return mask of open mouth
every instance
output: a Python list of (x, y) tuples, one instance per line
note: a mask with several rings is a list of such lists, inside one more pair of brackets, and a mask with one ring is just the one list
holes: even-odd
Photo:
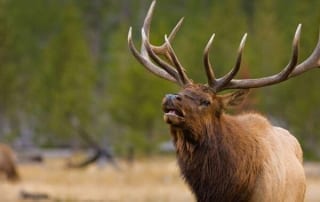
[(180, 117), (182, 118), (184, 117), (183, 112), (180, 111), (176, 109), (170, 108), (164, 110), (165, 115), (170, 116)]
[(162, 108), (164, 113), (164, 116), (163, 117), (165, 122), (173, 126), (180, 126), (185, 123), (185, 117), (186, 115), (182, 109), (181, 110), (179, 106), (175, 105), (174, 101), (173, 101), (169, 99), (165, 99), (162, 104)]

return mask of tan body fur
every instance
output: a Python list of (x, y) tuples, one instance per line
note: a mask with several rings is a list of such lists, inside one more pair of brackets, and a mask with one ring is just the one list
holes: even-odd
[(294, 136), (293, 136), (286, 130), (282, 128), (272, 126), (263, 116), (256, 114), (247, 114), (243, 115), (240, 115), (234, 118), (237, 121), (246, 126), (246, 130), (251, 131), (258, 131), (261, 133), (249, 134), (257, 137), (257, 141), (261, 142), (265, 156), (263, 160), (263, 167), (261, 175), (258, 177), (253, 195), (250, 201), (255, 202), (285, 201), (296, 202), (294, 201), (300, 202), (304, 200), (306, 185), (304, 170), (302, 163), (303, 154), (300, 145)]

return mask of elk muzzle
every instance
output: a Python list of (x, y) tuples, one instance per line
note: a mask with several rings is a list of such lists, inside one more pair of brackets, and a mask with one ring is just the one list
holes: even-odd
[(181, 125), (185, 121), (183, 109), (182, 111), (181, 106), (182, 99), (180, 95), (176, 94), (167, 94), (163, 99), (162, 103), (162, 107), (164, 114), (164, 121), (169, 124), (172, 125), (177, 126)]

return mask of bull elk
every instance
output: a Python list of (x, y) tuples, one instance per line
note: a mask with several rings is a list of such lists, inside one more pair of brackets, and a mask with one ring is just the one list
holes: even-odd
[[(150, 44), (149, 39), (150, 25), (156, 1), (153, 1), (146, 16), (141, 31), (142, 40), (141, 51), (137, 50), (132, 40), (132, 28), (129, 29), (128, 38), (129, 48), (134, 56), (147, 70), (160, 77), (175, 83), (181, 87), (181, 91), (176, 94), (169, 94), (164, 97), (162, 104), (164, 115), (164, 121), (169, 124), (172, 137), (176, 150), (178, 164), (183, 177), (190, 187), (198, 202), (215, 201), (219, 202), (242, 201), (276, 202), (281, 201), (303, 201), (306, 187), (304, 169), (302, 164), (303, 160), (302, 149), (296, 138), (285, 129), (271, 125), (266, 118), (257, 113), (245, 113), (238, 115), (229, 115), (225, 112), (226, 108), (240, 104), (248, 93), (250, 88), (257, 88), (279, 83), (301, 74), (307, 71), (320, 66), (320, 39), (313, 52), (306, 60), (298, 64), (298, 46), (301, 29), (301, 25), (298, 26), (293, 40), (292, 56), (288, 64), (280, 73), (270, 76), (254, 79), (234, 79), (240, 67), (242, 54), (247, 35), (243, 35), (238, 51), (236, 62), (232, 70), (220, 78), (216, 78), (209, 59), (209, 51), (213, 41), (214, 35), (209, 40), (204, 50), (203, 61), (206, 74), (208, 80), (207, 84), (196, 84), (188, 77), (184, 68), (178, 59), (171, 45), (173, 39), (182, 24), (183, 18), (179, 21), (163, 44), (159, 46)], [(225, 94), (217, 94), (226, 89), (239, 89), (236, 91)]]
[(6, 145), (2, 144), (0, 144), (0, 171), (1, 175), (3, 175), (10, 181), (18, 181), (20, 178), (16, 168), (15, 161), (15, 157), (14, 153), (11, 148)]

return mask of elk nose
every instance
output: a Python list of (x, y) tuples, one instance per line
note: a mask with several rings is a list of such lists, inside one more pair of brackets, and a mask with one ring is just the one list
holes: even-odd
[(176, 100), (181, 101), (181, 96), (177, 94), (168, 94), (164, 97), (168, 100)]

